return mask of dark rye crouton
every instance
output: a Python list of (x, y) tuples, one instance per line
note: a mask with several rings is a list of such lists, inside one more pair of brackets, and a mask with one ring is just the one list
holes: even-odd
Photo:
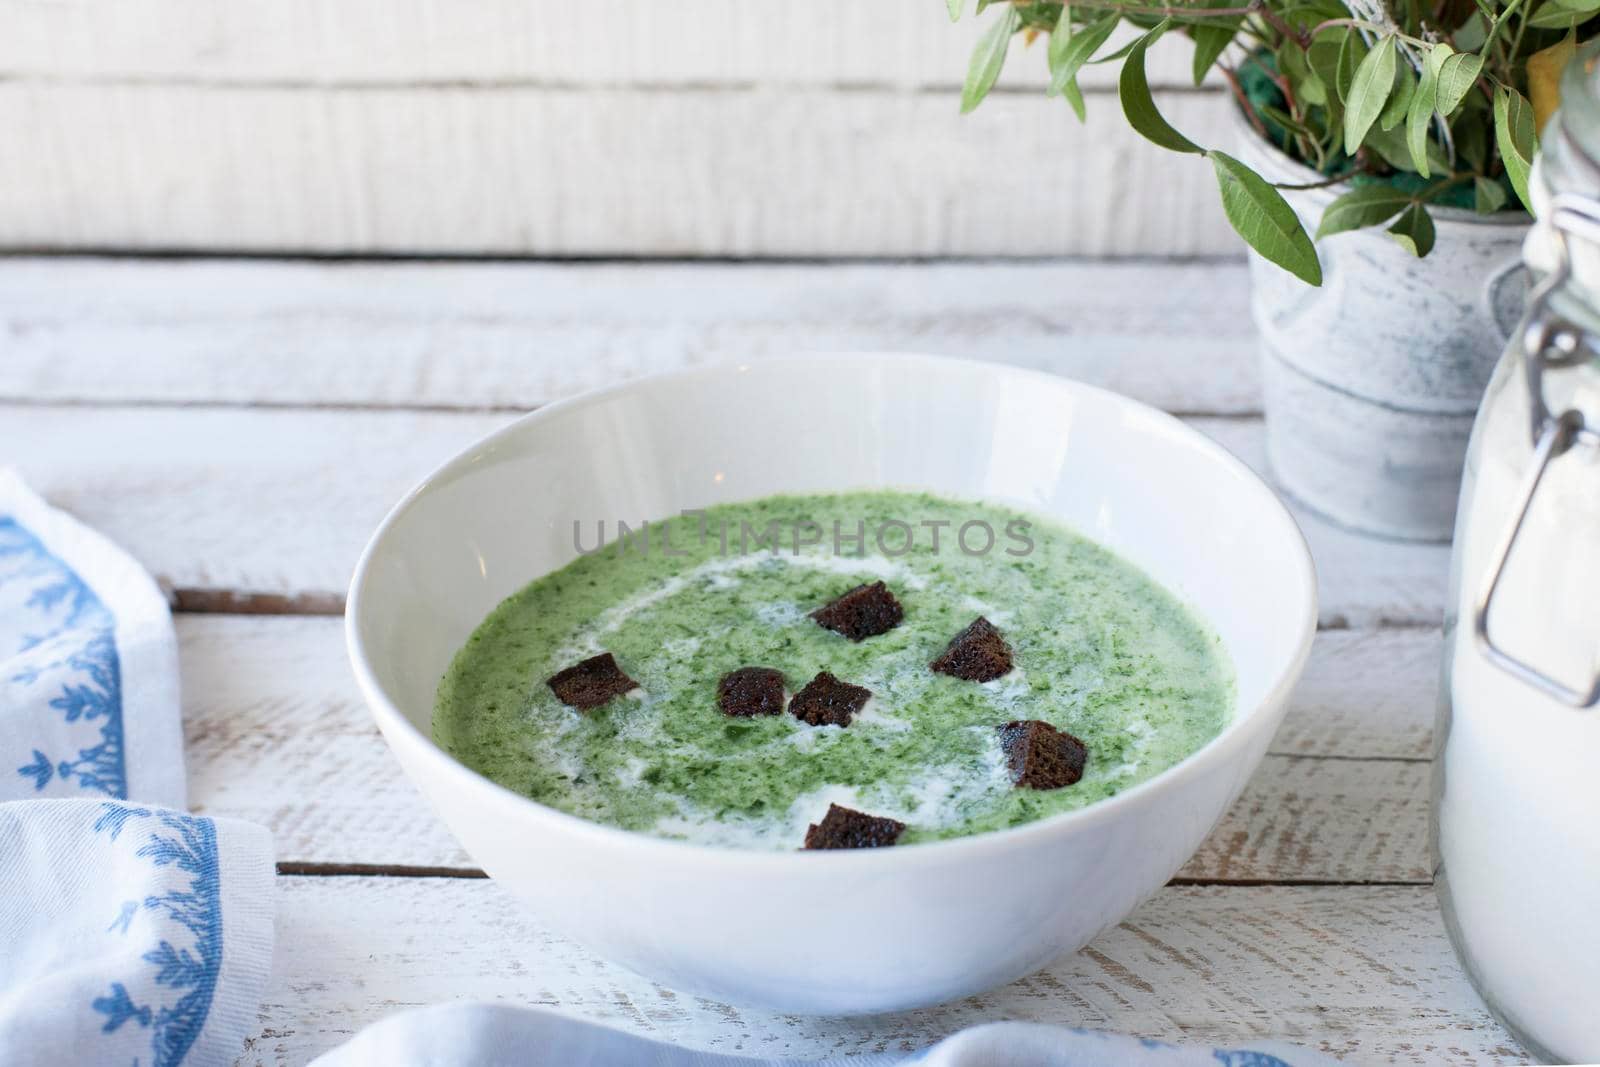
[(774, 715), (782, 713), (784, 697), (784, 678), (778, 670), (761, 667), (743, 667), (724, 675), (719, 681), (717, 693), (719, 706), (725, 715), (739, 717)]
[(592, 710), (637, 687), (639, 683), (628, 676), (618, 667), (611, 653), (604, 652), (558, 672), (546, 681), (561, 702), (582, 711)]
[(830, 603), (812, 613), (812, 618), (823, 627), (841, 634), (852, 641), (858, 641), (885, 633), (899, 624), (904, 616), (902, 606), (882, 581), (855, 586)]
[(988, 682), (1009, 673), (1013, 665), (1012, 652), (1000, 632), (984, 616), (979, 616), (952, 639), (945, 650), (930, 664), (933, 671), (976, 682)]
[(831, 804), (821, 822), (809, 826), (803, 843), (806, 850), (870, 848), (892, 846), (906, 828), (905, 824), (891, 818), (874, 816), (835, 804)]
[(1072, 785), (1081, 779), (1087, 757), (1087, 748), (1079, 739), (1041, 720), (1011, 721), (998, 728), (1002, 747), (1006, 755), (1012, 783), (1018, 787), (1041, 789), (1054, 789)]
[(871, 696), (870, 690), (840, 680), (824, 670), (818, 673), (790, 702), (789, 711), (797, 718), (813, 726), (831, 725), (848, 726), (853, 716), (858, 713)]

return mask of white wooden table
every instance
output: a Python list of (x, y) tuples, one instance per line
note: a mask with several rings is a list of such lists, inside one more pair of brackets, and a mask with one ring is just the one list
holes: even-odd
[(1371, 541), (1300, 514), (1321, 571), (1323, 625), (1289, 717), (1247, 792), (1179, 877), (1119, 927), (1032, 977), (980, 997), (908, 1014), (840, 1021), (749, 1012), (660, 988), (556, 937), (478, 872), (400, 773), (357, 697), (344, 660), (338, 614), (355, 554), (387, 506), (433, 464), (520, 411), (588, 387), (657, 369), (815, 348), (908, 348), (1025, 364), (1091, 380), (1175, 411), (1261, 469), (1263, 436), (1243, 265), (1226, 262), (837, 265), (383, 264), (14, 258), (0, 261), (0, 451), (41, 493), (126, 545), (168, 589), (178, 614), (191, 797), (197, 811), (257, 820), (274, 830), (280, 863), (276, 973), (242, 1063), (301, 1063), (389, 1011), (464, 997), (545, 1006), (697, 1047), (790, 1057), (918, 1047), (958, 1027), (1001, 1017), (1040, 1020), (1207, 1042), (1279, 1036), (1361, 1062), (1484, 1064), (1523, 1058), (1463, 979), (1441, 927), (1426, 856), (1429, 749), (1447, 558), (1445, 549)]

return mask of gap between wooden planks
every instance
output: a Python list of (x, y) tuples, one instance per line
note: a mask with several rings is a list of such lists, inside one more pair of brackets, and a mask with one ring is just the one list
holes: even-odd
[[(398, 768), (359, 697), (345, 660), (340, 624), (336, 619), (181, 615), (178, 624), (191, 802), (198, 812), (246, 818), (271, 827), (286, 870), (313, 873), (471, 874), (475, 867)], [(1440, 641), (1437, 630), (1376, 630), (1322, 632), (1271, 753), (1241, 798), (1179, 877), (1198, 882), (1426, 883), (1429, 877), (1425, 849), (1429, 738)]]
[(961, 1027), (1008, 1018), (1126, 1032), (1164, 1040), (1230, 1045), (1269, 1035), (1356, 1061), (1462, 1065), (1519, 1062), (1520, 1051), (1483, 1008), (1453, 959), (1430, 888), (1168, 887), (1080, 953), (1064, 956), (1034, 975), (987, 993), (921, 1011), (854, 1019), (798, 1017), (738, 1008), (664, 988), (599, 958), (547, 930), (497, 883), (473, 879), (278, 878), (280, 953), (255, 1031), (241, 1064), (301, 1063), (393, 1011), (446, 1000), (491, 1000), (552, 1009), (690, 1047), (756, 1056), (807, 1058), (917, 1049)]

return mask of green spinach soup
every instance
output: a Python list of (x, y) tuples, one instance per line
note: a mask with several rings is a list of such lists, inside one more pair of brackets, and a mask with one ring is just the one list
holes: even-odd
[(1057, 523), (1007, 508), (896, 490), (759, 498), (631, 528), (574, 522), (578, 559), (526, 586), (496, 607), (457, 654), (437, 690), (434, 736), (455, 757), (491, 779), (540, 803), (614, 827), (708, 844), (765, 849), (907, 844), (1011, 827), (1108, 798), (1169, 768), (1215, 737), (1233, 713), (1233, 671), (1219, 639), (1180, 601), (1127, 561)]

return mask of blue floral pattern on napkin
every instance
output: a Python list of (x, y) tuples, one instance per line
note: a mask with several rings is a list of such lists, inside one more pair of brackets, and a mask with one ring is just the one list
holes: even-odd
[[(175, 1067), (182, 1062), (202, 1030), (211, 1007), (222, 964), (223, 940), (220, 877), (215, 826), (210, 819), (157, 809), (107, 803), (93, 828), (115, 842), (132, 822), (145, 832), (135, 854), (157, 868), (171, 868), (189, 875), (187, 888), (174, 888), (132, 904), (157, 914), (170, 937), (164, 937), (141, 957), (152, 970), (154, 987), (177, 995), (166, 1004), (138, 1004), (122, 982), (111, 982), (107, 993), (92, 1000), (91, 1009), (105, 1016), (102, 1033), (114, 1033), (127, 1023), (151, 1029), (152, 1067)], [(132, 913), (123, 913), (111, 925), (126, 934)]]
[(0, 682), (23, 687), (53, 687), (47, 702), (66, 729), (51, 742), (41, 738), (32, 746), (31, 759), (14, 771), (32, 783), (35, 792), (43, 792), (52, 781), (86, 792), (124, 799), (128, 791), (124, 757), (121, 666), (116, 645), (114, 617), (83, 579), (45, 547), (29, 530), (10, 517), (0, 516), (0, 668), (6, 671)]

